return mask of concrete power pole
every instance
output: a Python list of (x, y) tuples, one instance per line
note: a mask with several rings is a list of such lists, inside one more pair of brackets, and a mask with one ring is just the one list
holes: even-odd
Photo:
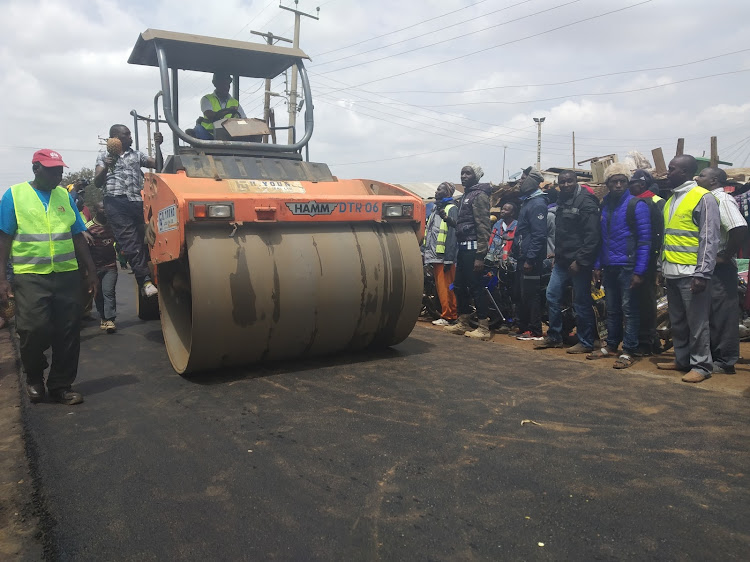
[(537, 170), (541, 171), (541, 134), (542, 124), (545, 120), (545, 116), (540, 118), (533, 118), (534, 122), (536, 122), (538, 126), (538, 140), (537, 155), (537, 159), (536, 166)]
[[(270, 126), (270, 115), (271, 79), (265, 79), (264, 106), (264, 120), (266, 124)], [(268, 45), (273, 45), (274, 41), (283, 41), (288, 43), (292, 43), (292, 40), (283, 37), (277, 36), (270, 32), (266, 33), (251, 30), (251, 34), (260, 36), (266, 39)], [(268, 142), (268, 137), (267, 134), (264, 138), (264, 142)]]
[[(289, 126), (293, 128), (296, 124), (297, 102), (297, 67), (293, 66), (290, 92), (289, 109)], [(290, 8), (279, 4), (280, 8), (295, 13), (295, 21), (293, 47), (298, 49), (300, 30), (301, 16), (305, 16), (319, 21), (319, 17), (299, 11), (297, 7), (299, 0), (295, 0), (295, 8)], [(288, 134), (288, 144), (293, 144), (294, 140), (294, 129), (290, 128)], [(318, 6), (317, 13), (319, 14), (320, 9)]]
[(503, 160), (502, 171), (501, 184), (505, 182), (505, 172), (506, 154), (507, 146), (503, 146), (504, 151), (503, 152)]

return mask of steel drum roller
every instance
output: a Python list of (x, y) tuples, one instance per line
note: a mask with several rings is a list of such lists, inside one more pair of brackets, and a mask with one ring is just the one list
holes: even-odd
[(195, 228), (186, 232), (188, 262), (170, 262), (159, 266), (159, 291), (162, 327), (169, 356), (175, 370), (182, 374), (225, 366), (244, 365), (266, 360), (291, 358), (396, 344), (405, 339), (414, 327), (421, 307), (423, 274), (421, 256), (413, 226), (363, 222), (359, 223), (244, 225), (231, 238), (227, 226)]

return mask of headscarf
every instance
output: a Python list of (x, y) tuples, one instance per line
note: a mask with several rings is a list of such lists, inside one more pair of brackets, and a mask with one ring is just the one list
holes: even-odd
[(477, 179), (477, 181), (483, 177), (484, 173), (482, 167), (479, 165), (475, 163), (469, 163), (463, 167), (468, 167), (472, 169)]

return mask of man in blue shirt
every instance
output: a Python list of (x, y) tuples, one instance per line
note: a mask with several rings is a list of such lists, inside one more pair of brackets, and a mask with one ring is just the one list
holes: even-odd
[[(80, 345), (81, 301), (81, 280), (79, 266), (87, 271), (88, 291), (93, 294), (96, 290), (97, 275), (83, 233), (86, 228), (71, 196), (59, 185), (65, 165), (59, 153), (51, 150), (39, 150), (32, 157), (33, 180), (8, 188), (0, 201), (0, 271), (5, 271), (13, 247), (14, 286), (4, 277), (0, 278), (0, 304), (16, 297), (16, 327), (20, 342), (20, 356), (26, 376), (26, 390), (32, 403), (44, 400), (44, 372), (48, 365), (44, 352), (52, 346), (52, 363), (47, 380), (47, 389), (53, 400), (67, 405), (80, 404), (84, 398), (70, 388), (77, 374)], [(25, 201), (16, 206), (14, 192)], [(40, 225), (46, 223), (47, 232), (39, 231)], [(41, 220), (42, 206), (48, 218)], [(70, 223), (70, 233), (63, 232)], [(37, 196), (42, 205), (34, 202)], [(52, 197), (56, 200), (50, 209)], [(19, 235), (19, 221), (22, 227)]]

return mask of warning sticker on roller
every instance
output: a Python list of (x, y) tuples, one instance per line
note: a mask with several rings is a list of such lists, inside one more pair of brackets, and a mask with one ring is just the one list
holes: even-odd
[(243, 193), (305, 193), (305, 189), (299, 181), (260, 180), (249, 180), (233, 179), (227, 181), (230, 191), (234, 192)]
[(172, 205), (163, 209), (158, 212), (157, 224), (158, 230), (161, 233), (177, 229), (179, 225), (177, 215), (177, 209), (176, 205)]

